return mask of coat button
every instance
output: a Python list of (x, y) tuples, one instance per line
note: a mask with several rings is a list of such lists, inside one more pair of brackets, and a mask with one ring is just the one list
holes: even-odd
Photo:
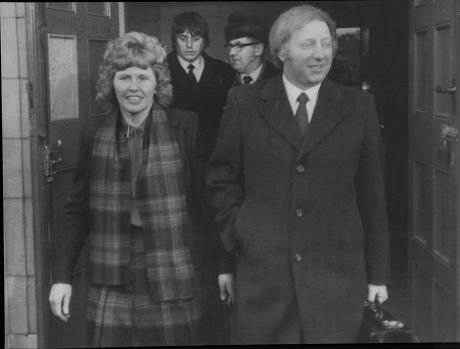
[(296, 217), (299, 218), (303, 216), (303, 210), (301, 208), (297, 208), (295, 211)]
[(294, 256), (294, 258), (297, 262), (301, 262), (302, 260), (302, 256), (298, 253), (297, 252)]
[(297, 165), (296, 169), (298, 173), (303, 173), (305, 171), (305, 167), (303, 165), (299, 164), (300, 165)]

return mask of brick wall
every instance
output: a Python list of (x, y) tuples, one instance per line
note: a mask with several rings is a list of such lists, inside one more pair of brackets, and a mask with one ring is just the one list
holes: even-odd
[(25, 3), (9, 3), (1, 2), (0, 7), (1, 39), (1, 77), (2, 103), (3, 207), (4, 251), (5, 337), (5, 348), (37, 348), (37, 316), (34, 256), (32, 194), (31, 182), (30, 126), (26, 85), (28, 74), (27, 69)]

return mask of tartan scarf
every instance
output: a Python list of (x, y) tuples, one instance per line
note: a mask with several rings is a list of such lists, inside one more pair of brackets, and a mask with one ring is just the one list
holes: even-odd
[[(191, 228), (186, 202), (183, 167), (174, 131), (169, 125), (165, 111), (155, 102), (146, 121), (142, 150), (142, 164), (137, 177), (135, 192), (144, 235), (146, 268), (151, 298), (155, 301), (163, 301), (193, 298), (197, 292), (197, 282), (190, 249), (186, 241)], [(132, 195), (129, 152), (126, 140), (120, 130), (121, 114), (112, 113), (95, 135), (91, 161), (90, 190), (90, 208), (91, 220), (90, 251), (91, 279), (95, 284), (112, 285), (122, 285), (130, 282), (129, 249), (130, 216)]]

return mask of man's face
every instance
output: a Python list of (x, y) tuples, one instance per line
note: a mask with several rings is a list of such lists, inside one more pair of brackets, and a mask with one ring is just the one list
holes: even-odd
[(331, 67), (333, 56), (333, 51), (332, 38), (327, 24), (323, 21), (313, 20), (302, 28), (294, 32), (289, 40), (280, 51), (278, 55), (283, 64), (283, 71), (289, 81), (301, 89), (305, 89), (316, 85), (325, 79)]
[[(249, 74), (258, 68), (261, 62), (261, 56), (263, 52), (263, 44), (256, 40), (252, 39), (248, 37), (242, 37), (229, 41), (227, 45), (229, 63), (233, 68), (236, 71), (241, 74)], [(242, 45), (244, 46), (237, 46)]]
[(176, 40), (175, 44), (178, 56), (189, 62), (192, 62), (198, 58), (202, 53), (204, 49), (205, 45), (203, 36), (198, 35), (194, 35), (187, 31), (176, 35)]

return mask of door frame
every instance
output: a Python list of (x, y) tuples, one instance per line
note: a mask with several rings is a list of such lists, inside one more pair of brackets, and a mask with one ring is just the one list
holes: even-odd
[(46, 85), (46, 54), (41, 32), (44, 22), (44, 7), (46, 3), (25, 3), (26, 22), (28, 82), (29, 106), (31, 129), (31, 161), (32, 183), (33, 226), (34, 232), (34, 255), (36, 290), (37, 324), (37, 339), (38, 347), (42, 348), (49, 347), (48, 339), (49, 327), (47, 312), (49, 311), (48, 299), (49, 287), (49, 277), (45, 271), (49, 270), (48, 226), (49, 199), (48, 188), (44, 174), (42, 151), (47, 137), (46, 112), (47, 100)]
[[(457, 281), (457, 290), (460, 290), (460, 214), (457, 213), (457, 221), (452, 223), (456, 225), (457, 241), (455, 260), (457, 271), (456, 279)], [(455, 0), (455, 10), (456, 14), (454, 22), (457, 40), (460, 40), (460, 0)], [(457, 331), (456, 336), (457, 341), (460, 341), (460, 292), (457, 292), (456, 306), (457, 306), (455, 317), (456, 317)], [(455, 98), (457, 123), (457, 127), (460, 128), (460, 96), (459, 85), (460, 81), (456, 81), (457, 90)], [(460, 209), (460, 179), (457, 179), (456, 186), (454, 184), (454, 189), (456, 192), (456, 202), (453, 203), (453, 212), (458, 212)], [(460, 137), (457, 135), (456, 154), (455, 169), (457, 176), (460, 176)], [(460, 45), (457, 44), (455, 53), (457, 58), (456, 61), (457, 63), (455, 68), (456, 72), (457, 80), (460, 80)]]
[[(49, 239), (50, 233), (50, 196), (49, 183), (44, 175), (43, 156), (44, 147), (48, 139), (48, 122), (47, 113), (49, 102), (47, 73), (47, 48), (46, 35), (42, 35), (45, 24), (45, 9), (46, 3), (33, 2), (25, 4), (27, 64), (28, 77), (27, 84), (29, 114), (31, 129), (30, 134), (31, 140), (30, 144), (31, 158), (32, 188), (33, 226), (34, 248), (34, 257), (36, 292), (37, 344), (39, 348), (50, 348), (52, 339), (49, 317), (50, 309), (48, 299), (50, 289), (49, 285), (51, 276)], [(123, 2), (118, 2), (119, 25), (120, 35), (125, 33), (125, 7)]]

